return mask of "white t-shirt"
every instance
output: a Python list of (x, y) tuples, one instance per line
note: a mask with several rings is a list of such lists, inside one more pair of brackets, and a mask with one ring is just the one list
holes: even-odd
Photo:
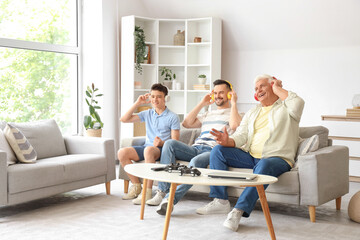
[(221, 132), (226, 125), (227, 132), (228, 132), (230, 136), (234, 131), (231, 130), (229, 125), (231, 108), (227, 108), (225, 109), (219, 109), (208, 112), (210, 111), (208, 111), (201, 115), (197, 117), (202, 124), (201, 128), (201, 132), (199, 136), (195, 141), (194, 145), (192, 146), (199, 145), (206, 145), (212, 147), (216, 146), (218, 144), (214, 138), (214, 137), (210, 132), (212, 128), (213, 128)]

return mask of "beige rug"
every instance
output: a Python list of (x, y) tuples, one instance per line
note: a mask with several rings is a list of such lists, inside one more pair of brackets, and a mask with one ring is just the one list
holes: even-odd
[[(140, 207), (134, 205), (129, 201), (122, 200), (123, 190), (123, 180), (117, 180), (112, 183), (110, 196), (105, 195), (105, 185), (99, 185), (24, 204), (7, 207), (0, 207), (0, 239), (29, 239), (33, 240), (46, 239), (161, 239), (164, 225), (164, 216), (158, 215), (155, 211), (156, 207), (145, 207), (145, 220), (139, 220)], [(283, 204), (269, 203), (272, 218), (277, 239), (360, 239), (360, 224), (350, 221), (347, 214), (347, 207), (350, 197), (360, 189), (360, 183), (351, 183), (351, 193), (345, 196), (342, 202), (342, 211), (336, 211), (334, 201), (317, 208), (317, 223), (310, 223), (307, 208)], [(233, 232), (221, 226), (226, 216), (222, 215), (200, 216), (195, 213), (195, 209), (209, 202), (209, 198), (205, 194), (189, 193), (174, 209), (169, 227), (168, 239), (253, 239), (270, 239), (264, 217), (259, 203), (249, 219), (242, 218), (238, 232)], [(235, 204), (236, 199), (231, 199), (232, 205)]]

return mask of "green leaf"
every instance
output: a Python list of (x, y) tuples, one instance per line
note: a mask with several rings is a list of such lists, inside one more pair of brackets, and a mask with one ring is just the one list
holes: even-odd
[(101, 109), (101, 107), (99, 106), (94, 106), (95, 109)]
[(90, 105), (89, 107), (89, 111), (92, 116), (95, 112), (95, 111), (94, 107)]
[(90, 98), (91, 98), (91, 95), (89, 91), (86, 91), (86, 95)]
[(95, 112), (94, 115), (95, 115), (95, 119), (99, 122), (101, 122), (100, 116), (99, 116), (97, 112)]
[(103, 95), (103, 94), (97, 94), (96, 97), (104, 96)]
[(87, 130), (90, 126), (91, 120), (91, 118), (89, 115), (85, 115), (84, 118), (84, 126)]
[(90, 102), (89, 104), (88, 99), (85, 99), (88, 106), (90, 106)]

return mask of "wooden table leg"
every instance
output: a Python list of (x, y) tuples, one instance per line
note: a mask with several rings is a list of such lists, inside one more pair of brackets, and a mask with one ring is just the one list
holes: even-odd
[(144, 214), (145, 202), (146, 198), (147, 184), (148, 179), (143, 179), (143, 187), (142, 192), (141, 207), (140, 220), (143, 220), (144, 218)]
[(266, 197), (264, 187), (263, 185), (258, 185), (260, 186), (256, 186), (261, 204), (262, 208), (266, 221), (269, 232), (272, 240), (274, 240), (276, 239), (274, 229), (271, 218), (267, 200)]
[(169, 196), (167, 208), (165, 220), (165, 224), (163, 232), (163, 238), (161, 239), (165, 240), (167, 239), (167, 235), (169, 226), (170, 220), (171, 215), (173, 206), (174, 198), (176, 190), (176, 188), (178, 184), (174, 183), (171, 183)]

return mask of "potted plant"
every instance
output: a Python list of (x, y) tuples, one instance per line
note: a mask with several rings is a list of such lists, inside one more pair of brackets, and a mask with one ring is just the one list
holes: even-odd
[(164, 67), (162, 67), (158, 70), (162, 73), (159, 75), (164, 76), (163, 84), (170, 89), (172, 88), (172, 80), (175, 80), (176, 78), (176, 74), (171, 72), (173, 71), (172, 70), (168, 68)]
[(198, 76), (198, 80), (199, 84), (205, 84), (207, 79), (205, 74), (201, 74)]
[(98, 91), (98, 88), (95, 88), (94, 83), (92, 83), (91, 88), (88, 85), (85, 92), (86, 94), (85, 99), (88, 106), (90, 115), (85, 115), (84, 118), (84, 126), (86, 129), (87, 136), (101, 137), (102, 131), (102, 130), (104, 123), (102, 122), (97, 110), (102, 108), (98, 105), (98, 101), (94, 99), (98, 97), (100, 97), (104, 95), (99, 93), (98, 94), (94, 93)]
[(139, 72), (137, 73), (142, 74), (142, 67), (141, 65), (144, 61), (145, 60), (145, 56), (147, 56), (145, 40), (145, 34), (143, 29), (139, 26), (135, 26), (134, 34), (135, 38), (135, 69)]

